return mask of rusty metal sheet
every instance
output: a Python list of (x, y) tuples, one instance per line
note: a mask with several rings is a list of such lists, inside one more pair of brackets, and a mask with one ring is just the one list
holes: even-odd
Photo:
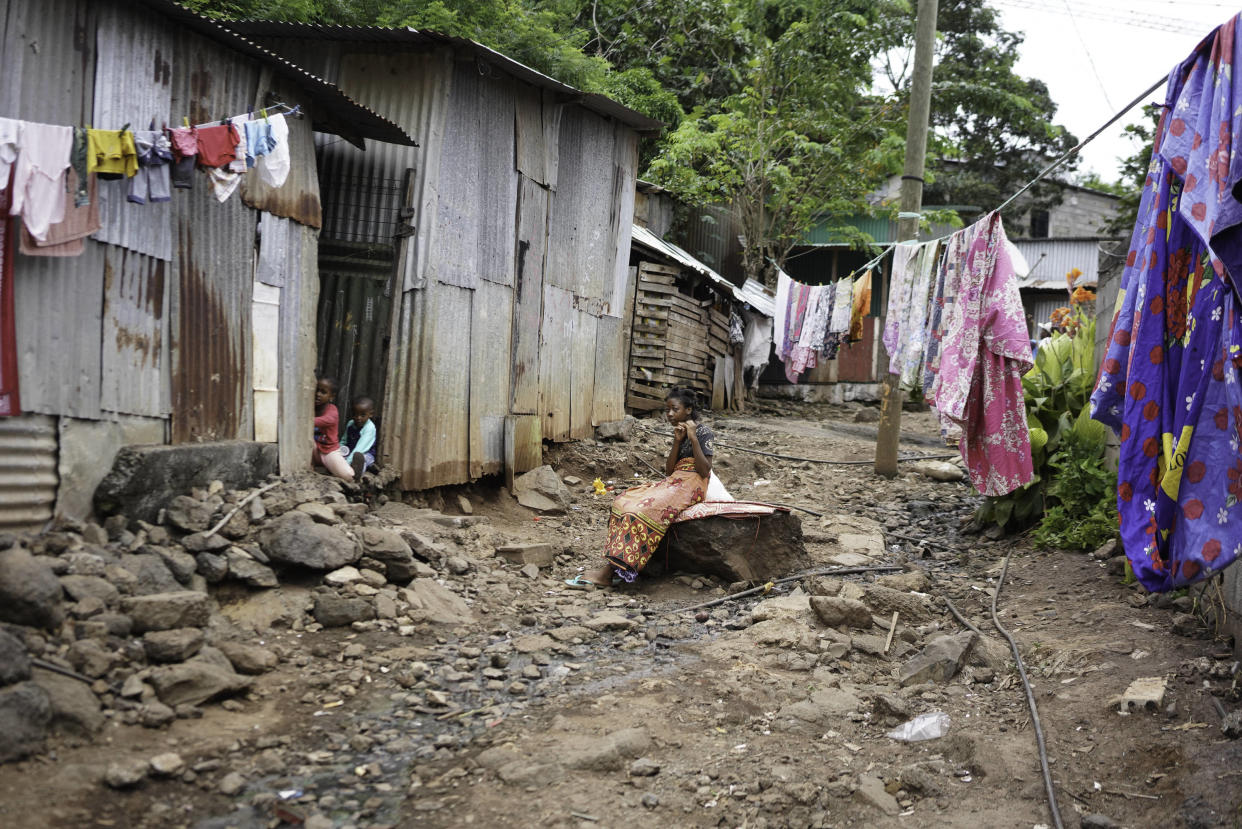
[(515, 477), (542, 465), (542, 440), (541, 421), (538, 415), (512, 415), (505, 418), (505, 469), (506, 487), (512, 492)]
[(263, 218), (271, 237), (283, 237), (283, 246), (287, 254), (286, 276), (281, 291), (279, 331), (279, 466), (282, 474), (288, 474), (309, 468), (312, 445), (303, 438), (313, 430), (313, 395), (315, 384), (316, 345), (315, 324), (319, 290), (317, 233), (313, 228), (293, 221), (264, 214)]
[(613, 262), (612, 287), (605, 313), (614, 317), (623, 316), (626, 301), (631, 241), (636, 190), (638, 157), (638, 138), (636, 134), (620, 125), (615, 125), (615, 141), (612, 233), (615, 239), (615, 246), (612, 252)]
[(9, 0), (0, 19), (3, 35), (0, 45), (0, 63), (4, 68), (6, 83), (0, 85), (0, 112), (9, 117), (54, 124), (82, 124), (94, 122), (93, 110), (96, 18), (100, 4), (90, 0)]
[(573, 293), (551, 285), (544, 284), (543, 315), (540, 331), (540, 414), (542, 418), (543, 438), (555, 441), (570, 440), (572, 427), (571, 408), (572, 350), (574, 343), (575, 316), (579, 313), (573, 309)]
[(579, 108), (571, 108), (564, 113), (561, 121), (558, 183), (550, 212), (548, 260), (546, 279), (548, 283), (588, 298), (612, 300), (615, 280), (614, 263), (617, 251), (617, 231), (614, 226), (618, 212), (614, 204), (614, 153), (615, 134), (611, 124), (598, 116)]
[[(439, 171), (438, 154), (443, 138), (450, 89), (453, 78), (451, 50), (444, 48), (421, 53), (400, 53), (377, 49), (342, 55), (335, 73), (343, 90), (361, 103), (387, 115), (419, 143), (419, 148), (382, 143), (372, 144), (365, 153), (347, 150), (341, 142), (320, 145), (321, 181), (346, 174), (356, 180), (378, 178), (381, 182), (404, 181), (407, 170), (414, 170), (409, 184), (411, 211), (400, 223), (414, 228), (410, 242), (403, 246), (398, 267), (399, 283), (404, 291), (424, 286), (429, 251), (433, 248), (437, 223), (428, 219), (435, 214)], [(325, 201), (325, 236), (362, 241), (392, 241), (392, 232), (383, 238), (363, 237), (375, 207), (362, 188), (363, 198), (334, 205)], [(343, 225), (353, 235), (340, 236), (337, 229)], [(392, 377), (405, 369), (395, 365)], [(396, 194), (399, 208), (401, 194)], [(393, 360), (401, 353), (395, 350)]]
[(15, 315), (19, 376), (22, 381), (21, 393), (23, 409), (29, 412), (97, 419), (101, 412), (101, 373), (100, 350), (102, 338), (104, 246), (88, 239), (81, 256), (69, 258), (17, 256), (14, 268)]
[(58, 440), (56, 417), (26, 413), (21, 416), (0, 418), (0, 528), (19, 531), (38, 531), (53, 517), (59, 479), (57, 468)]
[(438, 148), (439, 165), (438, 196), (433, 220), (437, 223), (435, 242), (429, 254), (429, 273), (442, 282), (463, 287), (476, 287), (479, 278), (505, 285), (512, 284), (514, 263), (513, 249), (518, 179), (514, 163), (514, 84), (507, 79), (481, 76), (473, 64), (459, 64), (455, 69), (443, 139)]
[(517, 255), (514, 300), (512, 344), (511, 412), (535, 415), (539, 409), (539, 374), (540, 324), (542, 317), (543, 277), (546, 249), (548, 192), (525, 176), (520, 176), (517, 237)]
[[(253, 438), (253, 402), (251, 368), (252, 328), (251, 309), (258, 214), (235, 196), (222, 203), (215, 200), (202, 177), (197, 178), (193, 189), (179, 191), (173, 200), (174, 248), (170, 318), (172, 322), (172, 443)], [(240, 62), (231, 51), (188, 31), (178, 32), (172, 82), (172, 112), (187, 114), (193, 124), (235, 115), (252, 101), (258, 85), (258, 68), (251, 62)]]
[(595, 370), (597, 317), (585, 311), (577, 310), (573, 312), (574, 322), (570, 355), (571, 370), (570, 377), (570, 436), (577, 440), (593, 437), (593, 400), (596, 382)]
[(412, 453), (406, 456), (406, 464), (413, 463), (412, 488), (419, 489), (451, 483), (463, 483), (469, 480), (469, 424), (470, 376), (466, 346), (471, 340), (471, 291), (453, 286), (430, 284), (425, 292), (426, 306), (422, 314), (420, 369), (416, 385), (412, 419), (401, 424), (404, 433), (412, 436)]
[[(243, 202), (249, 206), (280, 217), (291, 219), (313, 228), (320, 228), (323, 222), (319, 180), (313, 136), (310, 119), (286, 118), (289, 129), (290, 170), (285, 182), (278, 188), (271, 187), (261, 176), (250, 173), (241, 177), (240, 194)], [(272, 91), (278, 99), (287, 103), (297, 104), (297, 91), (279, 86)], [(264, 101), (255, 100), (256, 116)], [(264, 90), (260, 89), (258, 94), (263, 95)]]
[(510, 353), (513, 307), (513, 292), (509, 287), (484, 281), (473, 292), (469, 361), (470, 477), (474, 478), (502, 471), (505, 459), (504, 424), (509, 411), (510, 386), (508, 373), (502, 369), (510, 364)]
[[(159, 127), (171, 117), (173, 63), (177, 37), (173, 25), (160, 15), (135, 15), (129, 5), (102, 3), (99, 7), (95, 80), (94, 126), (104, 129), (118, 129), (127, 124), (133, 129), (147, 129), (152, 122)], [(102, 227), (95, 235), (96, 239), (167, 261), (172, 259), (172, 202), (134, 204), (127, 201), (128, 180), (100, 182), (98, 189)], [(240, 62), (234, 53), (225, 60)]]
[(168, 318), (167, 264), (160, 259), (133, 252), (113, 245), (104, 245), (103, 281), (104, 295), (101, 359), (102, 367), (101, 408), (106, 411), (163, 418), (169, 414), (168, 383)]
[(593, 425), (623, 418), (628, 357), (628, 345), (623, 317), (603, 316), (596, 321), (596, 343), (594, 373), (595, 381), (590, 419)]

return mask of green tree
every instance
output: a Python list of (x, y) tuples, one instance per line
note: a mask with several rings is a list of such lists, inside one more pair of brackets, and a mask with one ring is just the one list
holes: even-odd
[[(1022, 36), (1002, 29), (998, 13), (983, 0), (942, 0), (939, 6), (936, 65), (934, 70), (928, 167), (930, 175), (923, 201), (933, 205), (970, 205), (986, 211), (998, 206), (1056, 157), (1074, 145), (1077, 139), (1053, 121), (1057, 109), (1042, 81), (1018, 76), (1015, 67)], [(1023, 202), (1024, 207), (1046, 207), (1059, 201), (1059, 187), (1042, 183), (1033, 188), (1033, 199)], [(887, 68), (890, 82), (898, 89), (907, 89), (905, 49), (889, 58)], [(1071, 172), (1077, 163), (1073, 158), (1062, 170)], [(1017, 207), (1008, 214), (1015, 218), (1023, 209)]]
[(731, 204), (742, 229), (743, 268), (751, 278), (771, 277), (767, 262), (782, 266), (804, 232), (822, 215), (850, 216), (869, 209), (864, 198), (887, 176), (892, 147), (890, 138), (902, 115), (895, 103), (871, 94), (871, 56), (890, 46), (888, 18), (909, 11), (905, 4), (815, 0), (753, 7), (746, 22), (755, 39), (750, 57), (735, 66), (740, 89), (719, 102), (702, 102), (668, 139), (662, 152), (652, 163), (648, 175), (691, 203)]

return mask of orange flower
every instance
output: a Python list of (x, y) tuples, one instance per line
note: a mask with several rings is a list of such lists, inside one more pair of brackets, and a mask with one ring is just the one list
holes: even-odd
[(1075, 267), (1066, 273), (1066, 280), (1068, 288), (1072, 291), (1074, 288), (1074, 284), (1078, 278), (1082, 276), (1082, 271)]
[(1074, 289), (1071, 299), (1072, 304), (1079, 304), (1087, 302), (1093, 302), (1096, 298), (1096, 294), (1092, 291), (1082, 287)]

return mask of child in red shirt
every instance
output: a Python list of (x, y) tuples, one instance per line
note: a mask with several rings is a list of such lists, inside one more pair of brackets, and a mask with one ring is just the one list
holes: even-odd
[(312, 466), (321, 466), (336, 477), (349, 481), (354, 479), (353, 469), (340, 453), (339, 434), (339, 413), (337, 408), (332, 402), (337, 392), (337, 385), (334, 379), (325, 377), (318, 381), (315, 392), (315, 405), (314, 434), (315, 446), (312, 456)]

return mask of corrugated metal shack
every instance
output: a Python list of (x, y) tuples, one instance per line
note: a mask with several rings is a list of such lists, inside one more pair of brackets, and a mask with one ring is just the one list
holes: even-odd
[[(270, 23), (229, 24), (341, 87), (348, 95), (392, 118), (418, 141), (418, 150), (388, 145), (360, 153), (338, 141), (320, 141), (319, 154), (325, 206), (324, 246), (362, 245), (351, 258), (365, 266), (385, 256), (393, 265), (386, 287), (377, 277), (365, 290), (326, 292), (320, 323), (349, 320), (353, 330), (335, 346), (326, 335), (319, 362), (326, 366), (351, 365), (349, 391), (381, 399), (380, 459), (399, 469), (406, 490), (461, 483), (489, 473), (517, 474), (540, 463), (542, 439), (559, 441), (593, 435), (593, 425), (624, 416), (628, 266), (639, 134), (661, 125), (598, 95), (584, 94), (471, 41), (413, 30)], [(377, 343), (363, 366), (346, 341)], [(344, 261), (334, 272), (344, 280), (361, 278)], [(376, 370), (386, 341), (385, 374)]]
[(177, 190), (168, 204), (127, 204), (123, 182), (99, 182), (102, 227), (75, 258), (16, 257), (14, 280), (22, 417), (0, 418), (0, 525), (38, 527), (55, 512), (79, 517), (89, 513), (91, 495), (122, 444), (239, 440), (280, 441), (280, 468), (291, 470), (308, 466), (312, 424), (314, 341), (310, 336), (318, 294), (316, 243), (321, 211), (310, 124), (360, 143), (364, 137), (408, 143), (403, 131), (294, 65), (207, 20), (165, 0), (12, 0), (6, 3), (0, 57), (7, 79), (0, 89), (0, 115), (43, 123), (119, 128), (123, 125), (202, 123), (282, 102), (303, 107), (310, 119), (290, 119), (291, 175), (280, 189), (267, 188), (252, 174), (230, 201), (217, 203), (201, 179), (191, 191)]
[(663, 240), (642, 226), (634, 225), (632, 259), (637, 271), (626, 406), (640, 413), (663, 408), (668, 391), (677, 386), (693, 388), (716, 409), (739, 408), (745, 392), (741, 346), (730, 343), (730, 311), (747, 300), (741, 290), (676, 245)]

